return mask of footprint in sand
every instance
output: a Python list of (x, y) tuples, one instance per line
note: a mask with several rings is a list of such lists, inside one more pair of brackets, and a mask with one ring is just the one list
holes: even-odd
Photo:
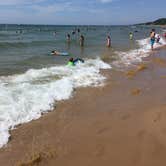
[(101, 128), (97, 130), (97, 134), (99, 135), (104, 133), (108, 131), (109, 129), (109, 127), (103, 127), (105, 128)]
[(104, 145), (98, 144), (95, 149), (94, 155), (98, 157), (102, 157), (105, 153), (105, 149)]
[(125, 120), (129, 119), (131, 115), (129, 114), (125, 114), (127, 115), (123, 115), (121, 118), (121, 120)]
[(144, 139), (147, 134), (147, 131), (145, 130), (141, 130), (137, 133), (139, 134), (137, 135), (139, 140), (140, 140)]
[(159, 111), (153, 121), (153, 122), (157, 122), (161, 120), (162, 116), (162, 113), (160, 112)]

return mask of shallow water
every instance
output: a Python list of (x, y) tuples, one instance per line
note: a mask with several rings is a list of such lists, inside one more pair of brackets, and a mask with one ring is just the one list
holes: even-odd
[[(9, 75), (17, 73), (22, 73), (32, 68), (40, 68), (53, 66), (56, 64), (65, 64), (70, 57), (66, 57), (58, 56), (60, 57), (51, 56), (50, 53), (52, 50), (56, 49), (63, 52), (69, 52), (73, 57), (90, 58), (101, 56), (105, 54), (112, 56), (116, 56), (115, 51), (121, 51), (126, 52), (138, 48), (137, 40), (143, 39), (149, 36), (149, 33), (152, 27), (142, 26), (64, 26), (30, 25), (0, 25), (0, 75)], [(112, 43), (112, 48), (108, 49), (105, 47), (107, 35), (111, 35)], [(80, 49), (79, 42), (79, 37), (82, 33), (85, 37), (85, 47)], [(66, 34), (70, 32), (72, 40), (70, 44), (67, 44), (66, 39)], [(130, 31), (134, 33), (134, 40), (132, 41), (129, 40), (129, 35)], [(77, 33), (74, 35), (71, 34), (73, 30), (78, 28), (80, 29), (80, 33)], [(159, 32), (163, 29), (159, 28), (158, 27), (157, 31)]]

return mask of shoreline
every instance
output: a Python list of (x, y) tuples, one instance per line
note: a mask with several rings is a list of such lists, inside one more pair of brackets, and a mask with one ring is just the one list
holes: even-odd
[[(140, 165), (146, 161), (147, 162), (146, 166), (151, 162), (148, 157), (145, 161), (146, 154), (142, 154), (138, 144), (139, 138), (143, 149), (146, 142), (150, 146), (155, 143), (157, 135), (149, 144), (146, 139), (151, 139), (149, 134), (146, 130), (151, 130), (154, 132), (151, 126), (140, 124), (140, 120), (145, 123), (149, 123), (153, 125), (152, 121), (162, 121), (160, 125), (164, 129), (163, 125), (164, 121), (160, 114), (165, 114), (160, 111), (166, 110), (164, 98), (165, 99), (164, 89), (166, 81), (164, 78), (157, 79), (158, 78), (157, 74), (164, 70), (165, 60), (161, 61), (154, 61), (154, 58), (159, 58), (155, 56), (146, 58), (146, 67), (136, 73), (132, 76), (128, 77), (125, 72), (119, 71), (103, 71), (103, 73), (108, 79), (104, 87), (99, 87), (79, 88), (72, 98), (66, 101), (58, 103), (56, 110), (47, 114), (44, 114), (40, 119), (18, 126), (16, 130), (11, 131), (11, 139), (5, 148), (0, 149), (0, 164), (5, 166), (13, 164), (16, 165), (20, 165), (17, 163), (27, 163), (33, 160), (33, 166), (37, 163), (40, 165), (57, 165), (66, 165), (67, 163), (70, 165), (87, 165), (91, 163), (95, 163), (95, 165), (101, 165), (101, 163), (119, 165), (123, 163), (127, 165), (135, 164)], [(165, 135), (163, 134), (155, 146), (162, 155), (156, 157), (163, 157), (160, 162), (166, 161), (163, 156), (162, 156), (166, 150), (160, 147), (160, 143), (165, 144), (166, 142), (164, 141)], [(165, 48), (161, 48), (161, 50), (156, 50), (153, 54), (157, 54), (160, 56), (165, 53)], [(125, 154), (125, 148), (132, 151)], [(155, 83), (148, 87), (152, 80)], [(131, 152), (139, 153), (134, 155), (133, 158)], [(158, 134), (159, 127), (155, 133), (154, 134)], [(132, 145), (130, 148), (129, 144), (131, 140)], [(121, 156), (121, 161), (116, 157)], [(139, 124), (134, 124), (136, 120)], [(111, 150), (112, 148), (115, 153), (114, 154)], [(122, 128), (118, 128), (119, 124)], [(87, 163), (83, 163), (83, 161), (87, 161)], [(155, 159), (151, 158), (152, 162)], [(130, 161), (131, 157), (133, 161)]]

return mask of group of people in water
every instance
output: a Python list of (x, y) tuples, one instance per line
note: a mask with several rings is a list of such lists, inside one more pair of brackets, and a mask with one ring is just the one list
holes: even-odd
[[(79, 41), (81, 47), (85, 46), (84, 45), (84, 37), (85, 36), (81, 35)], [(69, 43), (71, 42), (71, 38), (70, 34), (67, 34), (67, 38), (66, 36), (67, 40), (66, 38), (68, 44)]]
[[(81, 34), (79, 40), (79, 44), (82, 48), (84, 45), (85, 38), (84, 35)], [(111, 39), (110, 35), (108, 35), (106, 41), (106, 45), (107, 47), (111, 47)], [(69, 34), (67, 34), (66, 39), (67, 43), (69, 44), (71, 41), (71, 35)], [(76, 29), (78, 30), (74, 30), (72, 31), (72, 35), (75, 35), (77, 32), (79, 34), (80, 33), (80, 29)]]
[[(150, 38), (151, 50), (155, 49), (154, 48), (155, 41), (157, 43), (161, 42), (160, 41), (160, 37), (161, 39), (160, 35), (157, 35), (156, 37), (155, 29), (152, 29), (150, 33)], [(67, 64), (67, 66), (74, 66), (79, 62), (84, 63), (84, 60), (79, 58), (76, 59), (70, 58)], [(106, 47), (109, 47), (107, 48), (111, 47), (111, 37), (109, 34), (106, 39)], [(79, 43), (82, 48), (84, 45), (84, 43), (85, 39), (83, 35), (81, 34), (79, 39)], [(62, 53), (56, 50), (55, 50), (50, 53), (53, 55), (62, 55)], [(67, 43), (70, 43), (71, 41), (71, 35), (69, 34), (67, 34), (66, 39)], [(80, 33), (80, 29), (79, 29), (72, 31), (72, 35), (75, 35), (77, 33), (79, 34)], [(133, 36), (134, 36), (132, 32), (130, 32), (129, 35), (129, 39), (132, 40), (133, 40)], [(164, 35), (165, 39), (166, 37), (166, 32)], [(66, 53), (63, 55), (67, 55)]]
[[(150, 33), (150, 40), (151, 50), (155, 49), (154, 48), (154, 44), (157, 43), (161, 44), (160, 43), (160, 40), (161, 38), (159, 34), (157, 35), (156, 36), (155, 29), (152, 29)], [(130, 40), (133, 40), (133, 34), (131, 31), (129, 35)], [(166, 40), (166, 31), (163, 36)]]
[[(107, 36), (106, 45), (108, 48), (111, 47), (111, 39), (110, 35)], [(132, 40), (133, 40), (133, 33), (131, 31), (129, 34), (129, 39)]]
[[(71, 58), (70, 58), (67, 64), (67, 66), (76, 66), (77, 63), (84, 63), (84, 60), (80, 58), (75, 58), (77, 59)], [(56, 50), (53, 50), (51, 53), (51, 55), (62, 55), (67, 56), (70, 54), (66, 53), (60, 52)], [(79, 39), (79, 43), (82, 48), (84, 45), (84, 36), (81, 34)], [(71, 41), (71, 35), (68, 33), (66, 36), (66, 40), (69, 45)], [(80, 29), (78, 29), (80, 28), (76, 29), (72, 31), (72, 35), (75, 35), (77, 32), (79, 34), (80, 33)]]
[[(79, 39), (79, 43), (82, 48), (84, 45), (84, 41), (85, 39), (83, 35), (81, 34)], [(71, 42), (71, 35), (68, 33), (66, 37), (66, 40), (68, 44)], [(75, 35), (77, 32), (79, 34), (80, 33), (80, 29), (78, 29), (80, 28), (76, 29), (72, 31), (72, 35)]]
[[(155, 42), (160, 44), (160, 40), (161, 38), (159, 34), (156, 36), (156, 34), (155, 29), (152, 29), (150, 33), (150, 37), (151, 49), (152, 51), (154, 48), (154, 46)], [(166, 33), (164, 33), (163, 37), (166, 39)]]

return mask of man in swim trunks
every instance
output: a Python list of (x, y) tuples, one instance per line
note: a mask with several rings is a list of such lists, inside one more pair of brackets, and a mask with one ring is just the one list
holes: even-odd
[(150, 38), (151, 46), (151, 50), (153, 50), (153, 48), (155, 41), (155, 29), (152, 29), (151, 33), (150, 34)]

